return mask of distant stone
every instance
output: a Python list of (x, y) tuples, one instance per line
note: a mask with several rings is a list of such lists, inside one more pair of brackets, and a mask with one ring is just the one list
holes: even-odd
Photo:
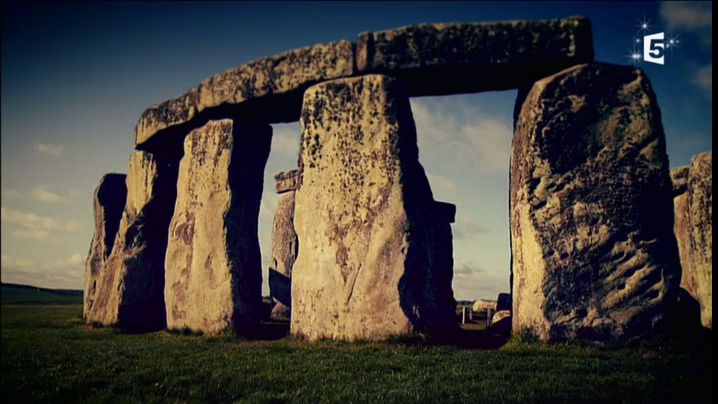
[(672, 169), (670, 172), (673, 188), (673, 193), (674, 197), (684, 194), (687, 190), (688, 184), (689, 166), (683, 166)]
[(110, 173), (103, 176), (98, 187), (94, 191), (93, 205), (94, 211), (94, 222), (95, 228), (90, 248), (86, 262), (84, 293), (83, 317), (87, 319), (97, 295), (98, 285), (104, 265), (111, 252), (119, 226), (127, 195), (127, 190), (125, 182), (126, 175)]
[(512, 307), (512, 295), (509, 293), (499, 293), (497, 297), (497, 301), (496, 308), (497, 311), (504, 311), (506, 310), (511, 311)]
[(451, 225), (455, 220), (456, 209), (456, 205), (444, 202), (434, 201), (432, 216), (434, 220), (432, 231), (433, 235), (432, 241), (427, 243), (427, 245), (433, 245), (433, 249), (432, 253), (433, 279), (435, 291), (433, 296), (436, 313), (453, 313), (456, 306), (452, 288), (454, 263), (453, 256), (453, 237)]
[(366, 32), (359, 35), (356, 56), (357, 68), (360, 74), (379, 73), (399, 78), (406, 87), (409, 96), (441, 95), (517, 88), (576, 64), (592, 61), (594, 55), (590, 22), (586, 17), (570, 17), (562, 19), (473, 23), (419, 24), (377, 32)]
[(311, 85), (332, 79), (351, 76), (354, 72), (354, 44), (349, 41), (344, 40), (323, 44), (319, 44), (289, 51), (273, 56), (264, 57), (208, 78), (182, 95), (151, 107), (144, 112), (136, 127), (135, 136), (135, 145), (142, 149), (153, 151), (175, 145), (181, 145), (183, 136), (191, 130), (202, 126), (210, 119), (220, 119), (239, 115), (269, 123), (292, 122), (298, 119), (304, 90)]
[(434, 204), (434, 213), (438, 222), (448, 224), (454, 223), (455, 219), (456, 211), (456, 205), (450, 203), (435, 201)]
[(381, 75), (368, 75), (356, 78), (334, 80), (311, 87), (305, 93), (301, 119), (302, 135), (299, 163), (299, 179), (296, 193), (294, 223), (299, 242), (299, 253), (292, 269), (292, 303), (291, 334), (313, 340), (324, 338), (347, 340), (365, 339), (380, 340), (414, 330), (436, 336), (456, 327), (453, 301), (443, 301), (444, 294), (437, 291), (436, 284), (445, 278), (431, 253), (437, 225), (433, 217), (433, 197), (423, 169), (419, 163), (416, 133), (408, 99), (399, 81)]
[(699, 302), (701, 309), (701, 322), (704, 326), (712, 329), (712, 152), (708, 152), (693, 156), (690, 166), (677, 168), (671, 171), (674, 187), (674, 210), (675, 214), (674, 229), (678, 245), (682, 270), (681, 287), (685, 289)]
[(166, 322), (163, 292), (165, 276), (164, 261), (167, 244), (167, 229), (173, 212), (176, 194), (177, 162), (141, 151), (136, 151), (131, 154), (126, 180), (127, 188), (127, 200), (112, 251), (106, 261), (97, 284), (96, 299), (86, 318), (89, 324), (95, 322), (134, 331), (153, 331), (165, 328)]
[(530, 331), (546, 342), (577, 339), (597, 342), (638, 338), (665, 332), (668, 308), (675, 299), (680, 281), (678, 253), (670, 219), (673, 209), (664, 134), (655, 95), (646, 75), (636, 67), (591, 63), (574, 67), (538, 81), (517, 103), (518, 118), (513, 139), (510, 178), (510, 211), (513, 283), (513, 332)]
[(291, 311), (291, 285), (292, 269), (298, 253), (299, 242), (294, 227), (295, 193), (298, 173), (297, 169), (275, 174), (275, 189), (279, 194), (277, 207), (274, 215), (271, 239), (270, 291), (275, 303), (272, 313), (272, 317), (290, 317)]
[(292, 170), (278, 173), (274, 176), (275, 182), (275, 191), (279, 194), (290, 191), (295, 191), (297, 186), (298, 170)]
[(480, 299), (475, 301), (474, 302), (472, 308), (473, 312), (485, 311), (488, 309), (495, 311), (497, 302), (492, 300)]
[(503, 319), (508, 319), (509, 324), (510, 323), (511, 317), (511, 312), (508, 310), (500, 310), (495, 313), (492, 318), (491, 323), (491, 327), (495, 327), (499, 326), (500, 321), (505, 320)]
[(261, 285), (262, 279), (261, 260), (258, 236), (258, 217), (262, 191), (264, 170), (269, 153), (272, 128), (266, 124), (252, 124), (227, 119), (218, 121), (210, 121), (206, 125), (191, 132), (184, 140), (184, 156), (180, 162), (177, 185), (178, 193), (174, 215), (169, 226), (169, 240), (165, 262), (166, 282), (164, 293), (167, 309), (167, 327), (171, 329), (189, 329), (211, 334), (229, 331), (250, 334), (261, 319)]

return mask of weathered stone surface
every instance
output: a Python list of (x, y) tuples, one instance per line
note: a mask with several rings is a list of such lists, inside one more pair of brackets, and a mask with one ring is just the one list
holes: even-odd
[(693, 156), (689, 167), (679, 167), (671, 171), (674, 187), (674, 210), (675, 214), (674, 229), (678, 245), (682, 270), (681, 287), (688, 291), (699, 303), (701, 308), (701, 324), (712, 329), (712, 151)]
[(271, 126), (227, 119), (218, 121), (210, 121), (206, 125), (191, 132), (184, 140), (184, 156), (180, 162), (177, 185), (178, 193), (174, 215), (169, 227), (169, 240), (166, 257), (166, 282), (164, 293), (167, 310), (167, 327), (173, 329), (190, 329), (207, 333), (219, 333), (230, 329), (239, 333), (251, 332), (261, 319), (261, 260), (258, 236), (258, 217), (263, 185), (263, 177), (271, 141)]
[(294, 191), (296, 190), (298, 174), (298, 170), (289, 170), (291, 171), (281, 172), (275, 175), (275, 191), (279, 194), (290, 191)]
[(402, 80), (410, 96), (440, 95), (516, 88), (575, 64), (584, 63), (594, 59), (591, 29), (589, 19), (581, 17), (570, 17), (562, 19), (476, 23), (419, 24), (378, 32), (366, 32), (359, 35), (356, 58), (357, 68), (360, 73), (379, 73), (393, 76)]
[[(287, 171), (275, 174), (275, 189), (279, 194), (277, 207), (274, 215), (271, 242), (270, 291), (273, 299), (276, 303), (272, 311), (272, 317), (289, 317), (291, 313), (291, 283), (292, 269), (298, 253), (298, 239), (294, 227), (295, 193), (298, 170)], [(275, 275), (271, 271), (276, 271)], [(289, 288), (285, 287), (288, 283)]]
[(501, 310), (496, 312), (493, 316), (491, 320), (491, 326), (497, 326), (500, 321), (504, 319), (508, 318), (510, 322), (511, 312), (508, 310)]
[(430, 246), (434, 249), (430, 253), (433, 272), (433, 276), (429, 281), (433, 282), (432, 287), (435, 289), (432, 296), (426, 296), (431, 298), (436, 306), (436, 313), (454, 313), (456, 305), (452, 287), (454, 262), (453, 257), (453, 237), (451, 225), (455, 220), (456, 205), (444, 202), (434, 201), (432, 205), (432, 216), (434, 220), (431, 237), (427, 242), (426, 246)]
[(177, 162), (141, 151), (136, 151), (131, 154), (126, 180), (127, 199), (111, 254), (106, 261), (99, 280), (96, 299), (86, 318), (88, 323), (97, 322), (106, 325), (115, 325), (124, 329), (139, 331), (159, 330), (165, 327), (165, 308), (163, 295), (165, 271), (164, 266), (168, 227), (173, 211), (176, 193)]
[(593, 63), (573, 67), (536, 82), (527, 94), (516, 102), (518, 114), (512, 148), (510, 182), (510, 203), (513, 291), (513, 328), (515, 332), (527, 330), (537, 334), (542, 340), (555, 341), (577, 338), (597, 342), (658, 334), (666, 325), (666, 313), (679, 288), (678, 253), (669, 218), (672, 214), (671, 184), (660, 112), (651, 85), (642, 71), (633, 67)]
[(105, 262), (110, 255), (119, 226), (127, 195), (127, 190), (125, 182), (126, 175), (111, 173), (103, 176), (98, 187), (94, 191), (93, 205), (95, 230), (86, 262), (84, 293), (83, 317), (87, 318), (96, 298), (97, 290), (97, 284), (100, 278)]
[(441, 275), (434, 255), (433, 238), (436, 234), (436, 221), (432, 219), (433, 197), (423, 169), (419, 163), (415, 129), (408, 100), (399, 81), (384, 76), (369, 75), (357, 78), (335, 80), (311, 87), (305, 93), (301, 119), (302, 139), (300, 150), (298, 187), (296, 192), (294, 224), (299, 241), (299, 253), (292, 270), (292, 306), (291, 333), (312, 340), (324, 337), (335, 339), (381, 339), (415, 330), (435, 335), (455, 327), (454, 301), (442, 301), (436, 286)]
[(672, 169), (670, 173), (673, 189), (673, 193), (674, 197), (684, 194), (686, 192), (688, 184), (689, 166), (683, 166)]
[(488, 309), (495, 311), (497, 302), (492, 300), (481, 299), (477, 299), (479, 300), (474, 301), (472, 308), (473, 311), (477, 312), (481, 311), (485, 311)]
[(497, 311), (502, 311), (506, 310), (511, 311), (512, 307), (512, 295), (509, 293), (499, 293), (497, 297), (497, 301), (496, 308)]
[(166, 142), (181, 144), (183, 136), (191, 130), (203, 126), (209, 119), (221, 119), (239, 114), (269, 123), (292, 122), (299, 118), (303, 90), (314, 84), (332, 79), (351, 76), (354, 72), (354, 46), (352, 42), (344, 40), (287, 51), (277, 55), (264, 57), (229, 70), (207, 79), (181, 96), (153, 106), (144, 112), (135, 129), (135, 145), (150, 151), (163, 147)]

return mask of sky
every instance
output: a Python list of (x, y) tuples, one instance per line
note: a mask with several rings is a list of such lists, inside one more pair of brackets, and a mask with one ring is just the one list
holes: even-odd
[[(1, 135), (1, 282), (25, 283), (41, 287), (83, 289), (84, 265), (94, 229), (92, 207), (93, 192), (104, 173), (126, 172), (136, 123), (145, 108), (180, 95), (206, 78), (258, 58), (309, 45), (344, 39), (355, 40), (360, 32), (381, 30), (419, 23), (468, 22), (558, 18), (580, 14), (591, 19), (596, 60), (616, 64), (635, 64), (646, 72), (654, 88), (662, 114), (671, 168), (688, 164), (693, 154), (712, 150), (712, 4), (703, 2), (376, 2), (96, 2), (21, 3), (4, 1), (2, 6)], [(417, 128), (420, 156), (437, 200), (457, 204), (457, 218), (452, 227), (454, 235), (454, 293), (457, 300), (495, 299), (499, 292), (509, 292), (510, 253), (508, 215), (508, 174), (512, 129), (512, 115), (516, 90), (452, 96), (412, 98), (411, 105)], [(263, 257), (264, 295), (268, 294), (267, 274), (272, 216), (278, 200), (273, 190), (273, 174), (296, 168), (300, 130), (298, 123), (274, 125), (272, 149), (266, 169), (259, 233)], [(665, 31), (666, 41), (674, 40), (663, 65), (632, 59), (636, 38)]]

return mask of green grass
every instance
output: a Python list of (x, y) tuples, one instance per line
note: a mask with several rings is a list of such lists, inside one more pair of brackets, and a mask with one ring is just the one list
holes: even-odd
[(673, 344), (644, 344), (631, 348), (602, 348), (572, 345), (545, 345), (513, 339), (497, 350), (464, 349), (452, 346), (435, 346), (398, 339), (390, 343), (344, 343), (327, 341), (314, 343), (288, 338), (271, 341), (253, 341), (163, 332), (147, 334), (123, 334), (113, 329), (94, 329), (86, 327), (81, 320), (82, 304), (8, 304), (4, 296), (1, 311), (1, 402), (383, 402), (661, 402), (679, 398), (684, 402), (710, 402), (712, 370), (712, 352), (709, 346), (685, 347)]

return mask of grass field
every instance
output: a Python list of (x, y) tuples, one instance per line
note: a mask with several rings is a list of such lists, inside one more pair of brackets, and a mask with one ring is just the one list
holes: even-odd
[(571, 345), (546, 345), (510, 340), (498, 349), (468, 349), (452, 346), (434, 346), (417, 342), (368, 343), (308, 342), (287, 338), (262, 341), (237, 340), (231, 337), (212, 337), (161, 332), (146, 334), (124, 334), (112, 329), (90, 329), (81, 320), (81, 297), (63, 296), (35, 296), (32, 292), (7, 294), (3, 290), (1, 312), (2, 317), (1, 402), (402, 402), (663, 402), (678, 400), (686, 402), (711, 402), (712, 350), (709, 344), (646, 343), (630, 348), (601, 348)]

